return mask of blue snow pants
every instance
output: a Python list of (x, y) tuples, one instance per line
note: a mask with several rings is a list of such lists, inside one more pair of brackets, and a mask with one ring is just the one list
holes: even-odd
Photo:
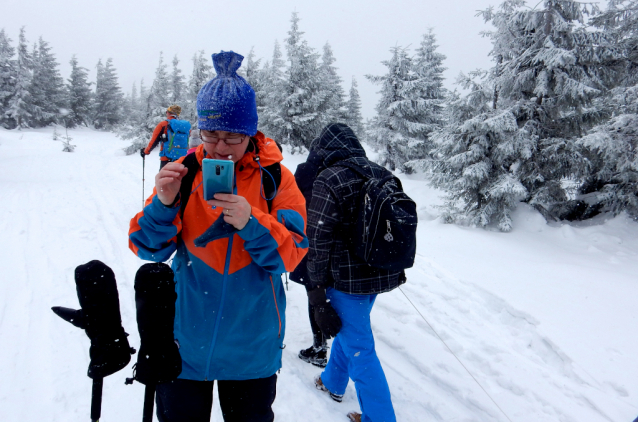
[(344, 293), (328, 287), (327, 296), (342, 321), (342, 328), (333, 341), (329, 360), (321, 378), (324, 385), (332, 393), (341, 395), (345, 393), (349, 378), (353, 380), (362, 414), (362, 422), (395, 422), (396, 419), (386, 378), (376, 353), (373, 335), (371, 328), (370, 314), (377, 295), (357, 295)]

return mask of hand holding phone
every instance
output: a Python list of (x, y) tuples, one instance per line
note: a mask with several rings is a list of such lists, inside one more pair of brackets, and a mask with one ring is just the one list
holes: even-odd
[(204, 200), (213, 200), (216, 193), (233, 193), (234, 179), (234, 164), (232, 160), (203, 159), (202, 165), (203, 177), (203, 182)]

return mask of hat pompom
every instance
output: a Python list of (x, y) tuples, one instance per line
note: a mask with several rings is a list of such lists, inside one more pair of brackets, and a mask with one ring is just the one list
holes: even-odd
[(253, 89), (246, 80), (237, 74), (244, 57), (231, 51), (227, 52), (222, 51), (212, 55), (213, 64), (217, 73), (216, 77), (205, 84), (201, 89), (197, 97), (198, 127), (203, 130), (213, 131), (217, 130), (245, 134), (253, 137), (257, 131), (258, 120), (255, 93)]
[(239, 69), (244, 58), (242, 55), (235, 53), (231, 51), (227, 52), (222, 51), (219, 53), (212, 54), (213, 65), (218, 76), (225, 77), (232, 77), (237, 75), (238, 68)]

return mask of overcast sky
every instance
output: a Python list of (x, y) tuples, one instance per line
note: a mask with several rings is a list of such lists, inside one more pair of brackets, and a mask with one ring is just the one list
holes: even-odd
[(283, 42), (290, 27), (291, 12), (297, 11), (300, 19), (299, 25), (309, 45), (320, 52), (326, 41), (331, 44), (340, 74), (344, 80), (344, 90), (348, 92), (352, 76), (356, 77), (362, 99), (364, 118), (374, 117), (379, 88), (365, 80), (365, 74), (380, 75), (387, 71), (380, 61), (390, 59), (389, 48), (395, 45), (417, 47), (428, 28), (432, 28), (437, 38), (440, 52), (446, 55), (446, 84), (450, 89), (459, 72), (489, 67), (490, 40), (481, 37), (478, 32), (491, 29), (475, 13), (491, 5), (498, 6), (502, 0), (403, 0), (385, 1), (363, 0), (331, 0), (298, 2), (277, 0), (263, 1), (236, 0), (232, 1), (190, 0), (159, 2), (148, 0), (0, 0), (0, 25), (16, 46), (20, 27), (25, 25), (27, 40), (33, 44), (40, 36), (50, 43), (61, 67), (63, 77), (68, 79), (71, 55), (76, 54), (80, 65), (90, 69), (93, 81), (97, 60), (112, 57), (123, 90), (129, 93), (133, 83), (143, 78), (150, 85), (162, 50), (168, 63), (177, 54), (184, 74), (189, 76), (192, 69), (191, 58), (196, 51), (204, 50), (207, 56), (221, 50), (232, 50), (246, 56), (253, 46), (258, 58), (270, 61), (275, 40), (279, 41), (285, 57)]

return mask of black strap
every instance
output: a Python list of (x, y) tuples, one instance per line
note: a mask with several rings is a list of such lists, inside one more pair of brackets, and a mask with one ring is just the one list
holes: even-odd
[[(187, 175), (183, 177), (180, 188), (180, 215), (183, 219), (185, 209), (190, 197), (195, 176), (200, 169), (200, 166), (195, 153), (191, 153), (185, 157), (182, 163), (188, 170)], [(272, 210), (272, 205), (276, 191), (279, 187), (281, 182), (281, 166), (278, 162), (271, 165), (264, 167), (264, 171), (262, 175), (262, 180), (265, 197), (267, 201), (269, 214)]]
[(191, 194), (192, 186), (195, 176), (200, 169), (201, 168), (198, 161), (195, 152), (187, 155), (181, 163), (188, 169), (187, 175), (182, 178), (180, 189), (180, 217), (183, 218), (185, 209)]
[[(362, 176), (367, 180), (371, 179), (375, 177), (372, 171), (366, 172), (363, 167), (351, 161), (342, 160), (334, 164), (336, 166), (340, 166), (349, 168), (357, 173)], [(394, 175), (388, 170), (386, 168), (386, 175), (380, 179), (379, 186), (381, 186), (390, 180), (394, 180), (398, 188), (403, 191), (402, 185), (400, 179)]]
[(272, 204), (277, 191), (280, 185), (282, 173), (281, 172), (281, 166), (279, 162), (270, 165), (263, 168), (264, 170), (262, 174), (262, 180), (264, 192), (264, 195), (267, 201), (268, 208), (269, 214), (272, 210)]

